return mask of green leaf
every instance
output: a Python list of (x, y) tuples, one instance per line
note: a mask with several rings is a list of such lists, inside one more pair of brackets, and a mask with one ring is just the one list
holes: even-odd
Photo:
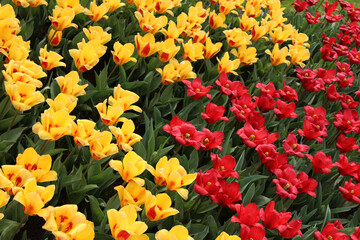
[(95, 225), (97, 225), (101, 224), (102, 219), (104, 218), (104, 214), (102, 210), (100, 209), (98, 200), (93, 196), (91, 195), (87, 197), (89, 198), (91, 212), (92, 220), (93, 221)]
[(250, 186), (250, 187), (247, 191), (243, 199), (243, 203), (245, 206), (250, 203), (255, 193), (255, 183), (252, 183)]
[[(8, 128), (13, 119), (13, 116), (10, 117), (5, 119), (0, 120), (0, 132), (5, 132)], [(25, 116), (26, 115), (22, 115), (18, 114), (15, 119), (12, 126), (16, 126), (16, 124), (20, 122)]]
[(198, 166), (199, 161), (198, 152), (195, 148), (190, 155), (189, 160), (189, 172), (196, 172), (196, 170)]
[(259, 175), (255, 175), (247, 177), (246, 177), (242, 179), (239, 181), (240, 185), (241, 186), (244, 191), (248, 185), (253, 182), (256, 181), (263, 179), (267, 179), (268, 177), (269, 176)]
[(19, 222), (14, 221), (7, 219), (2, 219), (0, 222), (0, 231), (1, 235), (0, 236), (0, 240), (8, 240), (13, 238), (14, 232), (17, 228), (19, 224)]
[(331, 216), (331, 210), (328, 204), (326, 207), (325, 214), (323, 222), (321, 229), (323, 229), (326, 223), (330, 220)]

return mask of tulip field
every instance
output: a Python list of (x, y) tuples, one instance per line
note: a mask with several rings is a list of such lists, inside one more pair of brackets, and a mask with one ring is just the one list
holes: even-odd
[(356, 0), (33, 0), (0, 0), (0, 240), (112, 240), (284, 240), (360, 240), (360, 1)]

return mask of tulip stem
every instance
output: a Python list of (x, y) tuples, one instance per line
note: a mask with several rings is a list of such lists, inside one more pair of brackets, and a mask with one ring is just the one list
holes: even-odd
[(40, 150), (40, 155), (42, 155), (46, 149), (48, 145), (50, 142), (51, 141), (46, 140), (45, 141)]
[(7, 137), (9, 132), (10, 131), (12, 127), (19, 112), (17, 109), (15, 114), (14, 114), (9, 126), (6, 132), (5, 136)]
[(342, 206), (343, 206), (346, 201), (344, 198), (336, 208), (338, 208)]
[(183, 145), (180, 145), (176, 150), (173, 156), (173, 157), (177, 157), (176, 156), (181, 149)]
[(0, 116), (2, 116), (4, 112), (6, 107), (9, 103), (10, 99), (10, 97), (8, 97), (0, 113)]
[(62, 163), (60, 169), (59, 170), (63, 169), (62, 168), (70, 158), (75, 152), (77, 150), (78, 146), (79, 145), (75, 145), (75, 147), (73, 147), (72, 151), (70, 153)]
[(85, 177), (89, 169), (92, 165), (94, 163), (95, 159), (92, 159), (92, 160), (88, 166), (84, 173), (84, 175)]
[(190, 213), (191, 211), (195, 206), (201, 199), (201, 195), (199, 195), (193, 204), (188, 211), (187, 211), (183, 217), (180, 222), (183, 222), (187, 217)]
[(107, 81), (108, 81), (114, 72), (118, 67), (118, 65), (116, 65), (110, 73), (107, 79)]
[(134, 65), (132, 70), (129, 75), (127, 79), (127, 83), (130, 79), (130, 78), (134, 72), (135, 71), (142, 60), (144, 58), (140, 58), (135, 65)]
[(14, 232), (14, 233), (11, 239), (15, 239), (14, 238), (18, 232), (21, 228), (23, 224), (27, 221), (28, 217), (28, 215), (25, 215)]

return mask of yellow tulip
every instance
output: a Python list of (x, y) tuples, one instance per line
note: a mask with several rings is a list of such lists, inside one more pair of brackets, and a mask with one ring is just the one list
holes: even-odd
[(40, 49), (40, 55), (39, 59), (42, 67), (43, 67), (44, 70), (48, 71), (56, 67), (57, 67), (61, 66), (66, 67), (66, 64), (60, 61), (64, 58), (61, 55), (55, 52), (51, 51), (48, 52), (47, 49), (47, 45), (45, 45), (45, 47)]
[(108, 19), (108, 16), (106, 14), (109, 10), (111, 6), (109, 3), (104, 2), (98, 6), (96, 2), (96, 0), (93, 0), (90, 5), (90, 9), (84, 9), (83, 13), (90, 16), (90, 18), (93, 22), (97, 22), (101, 20), (102, 18), (107, 19)]
[(122, 207), (119, 211), (114, 209), (108, 210), (107, 214), (112, 235), (116, 240), (134, 239), (143, 239), (141, 240), (149, 239), (144, 233), (148, 228), (145, 223), (140, 221), (136, 221), (137, 217), (137, 213), (134, 207), (130, 205)]
[(161, 80), (164, 85), (166, 85), (179, 81), (179, 79), (181, 79), (179, 72), (176, 70), (174, 62), (176, 61), (177, 65), (179, 64), (176, 59), (175, 60), (174, 58), (169, 61), (171, 62), (166, 65), (165, 65), (163, 69), (158, 68), (155, 70), (161, 74)]
[(171, 208), (171, 203), (172, 205), (171, 199), (166, 193), (162, 193), (155, 196), (153, 196), (148, 190), (147, 195), (148, 195), (145, 200), (145, 207), (146, 215), (150, 221), (157, 221), (179, 213), (179, 211), (173, 208)]
[(48, 3), (44, 0), (30, 0), (29, 2), (31, 7), (37, 7), (41, 5), (49, 6), (48, 5)]
[(105, 44), (111, 40), (111, 34), (108, 33), (104, 31), (104, 29), (100, 26), (91, 26), (88, 28), (83, 28), (83, 32), (84, 32), (86, 36), (89, 41), (94, 40), (98, 40), (101, 42), (99, 43), (103, 45)]
[(217, 57), (218, 63), (219, 61), (218, 70), (219, 74), (223, 72), (224, 72), (227, 74), (231, 72), (232, 73), (236, 75), (239, 75), (234, 71), (239, 67), (240, 63), (240, 59), (230, 60), (228, 51), (227, 53), (226, 51), (225, 53), (221, 59), (220, 61)]
[(163, 42), (162, 41), (159, 45), (158, 57), (160, 61), (164, 63), (169, 61), (177, 54), (180, 49), (180, 46), (176, 46), (173, 39), (168, 39)]
[(112, 138), (112, 134), (108, 131), (102, 131), (104, 132), (100, 132), (99, 137), (89, 142), (90, 144), (90, 152), (93, 158), (93, 159), (98, 160), (116, 154), (118, 151), (117, 145), (112, 143), (111, 144)]
[(53, 29), (51, 29), (48, 35), (49, 44), (54, 47), (58, 46), (62, 39), (62, 31), (56, 31)]
[(53, 109), (54, 111), (55, 112), (60, 110), (64, 110), (68, 112), (70, 114), (77, 104), (77, 98), (72, 98), (72, 96), (62, 93), (61, 93), (57, 95), (54, 100), (53, 100), (49, 98), (45, 101), (48, 103), (49, 107)]
[[(226, 15), (227, 15), (231, 12), (232, 12), (236, 13), (234, 11), (238, 6), (239, 8), (239, 1), (227, 0), (219, 0), (219, 8), (220, 12)], [(243, 2), (242, 0), (241, 2)]]
[[(10, 198), (10, 197), (7, 193), (7, 192), (0, 190), (0, 208), (1, 208), (7, 204)], [(0, 221), (4, 216), (4, 214), (2, 213), (0, 213)]]
[(18, 155), (16, 159), (16, 165), (22, 166), (29, 171), (36, 180), (38, 182), (44, 182), (53, 181), (57, 180), (57, 174), (55, 171), (51, 170), (52, 160), (51, 156), (47, 154), (48, 155), (38, 155), (34, 148), (31, 147), (26, 149), (25, 150), (22, 154), (18, 154)]
[(156, 51), (157, 53), (159, 46), (158, 47), (158, 43), (155, 42), (155, 38), (153, 34), (149, 33), (142, 37), (138, 32), (137, 36), (135, 36), (135, 40), (137, 51), (139, 55), (139, 56), (144, 58), (153, 55)]
[(72, 96), (73, 99), (79, 96), (85, 95), (86, 93), (84, 89), (88, 86), (88, 84), (80, 85), (78, 85), (80, 78), (79, 80), (79, 75), (76, 71), (72, 71), (70, 72), (64, 76), (60, 76), (56, 78), (55, 79), (60, 87), (61, 93), (68, 94), (66, 95)]
[(62, 8), (56, 5), (54, 9), (53, 10), (53, 16), (49, 16), (50, 21), (52, 22), (52, 26), (54, 30), (59, 31), (61, 31), (69, 27), (73, 27), (77, 28), (77, 25), (73, 23), (72, 22), (75, 16), (75, 12), (73, 8), (70, 7)]
[(35, 79), (39, 79), (47, 76), (45, 72), (43, 71), (41, 66), (38, 65), (32, 61), (28, 60), (23, 60), (25, 61), (11, 61), (7, 64), (5, 64), (6, 70), (6, 72), (10, 74), (18, 72), (24, 73), (30, 76)]
[(79, 13), (83, 12), (84, 8), (85, 7), (82, 7), (79, 0), (56, 0), (57, 6), (58, 4), (61, 8), (65, 8), (69, 7), (75, 10), (75, 14), (79, 14)]
[(259, 2), (249, 1), (248, 1), (245, 6), (245, 11), (246, 15), (248, 15), (250, 17), (257, 18), (262, 13), (261, 6), (260, 4), (256, 4)]
[(28, 40), (27, 42), (23, 41), (22, 37), (15, 37), (6, 43), (5, 48), (7, 48), (7, 51), (2, 48), (0, 48), (0, 53), (4, 54), (6, 57), (6, 62), (7, 62), (11, 61), (9, 60), (22, 61), (28, 58), (29, 55), (30, 43)]
[(156, 1), (155, 9), (156, 13), (161, 14), (167, 13), (171, 15), (172, 16), (174, 16), (173, 12), (170, 9), (174, 8), (174, 2), (171, 0), (160, 0)]
[(135, 181), (138, 184), (142, 186), (144, 185), (145, 181), (137, 176), (138, 176), (143, 173), (146, 168), (147, 162), (144, 160), (134, 152), (130, 151), (124, 156), (123, 161), (115, 160), (111, 160), (109, 163), (110, 167), (117, 171), (118, 171), (122, 178), (125, 182)]
[(178, 42), (181, 43), (183, 42), (183, 39), (180, 39), (179, 37), (183, 32), (185, 28), (186, 27), (178, 27), (171, 19), (168, 24), (168, 26), (167, 30), (163, 28), (159, 31), (165, 36), (165, 39), (173, 39), (173, 40)]
[(26, 169), (22, 166), (18, 165), (3, 165), (1, 166), (2, 170), (0, 170), (0, 188), (6, 190), (9, 194), (13, 194), (13, 190), (14, 190), (18, 187), (23, 187), (26, 182), (30, 179), (33, 178), (32, 174)]
[(111, 126), (120, 121), (124, 119), (119, 117), (124, 113), (124, 110), (122, 106), (118, 105), (110, 106), (112, 105), (107, 105), (107, 99), (105, 99), (104, 102), (97, 104), (96, 107), (100, 116), (101, 119), (104, 125), (109, 126)]
[(216, 14), (215, 10), (211, 12), (209, 18), (209, 27), (214, 30), (220, 27), (226, 28), (228, 26), (225, 24), (224, 23), (226, 19), (226, 15), (223, 13)]
[(183, 42), (183, 60), (187, 60), (191, 62), (199, 60), (204, 58), (203, 53), (204, 46), (200, 43), (193, 43), (191, 38), (185, 45)]
[(243, 13), (242, 17), (240, 19), (239, 17), (240, 24), (240, 28), (244, 31), (246, 32), (252, 29), (254, 25), (258, 24), (257, 23), (256, 19), (253, 18), (248, 16), (246, 13)]
[(34, 85), (37, 88), (41, 88), (43, 84), (42, 83), (42, 82), (34, 78), (26, 73), (19, 71), (15, 65), (16, 65), (14, 60), (11, 60), (6, 66), (6, 72), (4, 69), (2, 72), (5, 79), (8, 83), (12, 83), (13, 84), (17, 82), (22, 82), (26, 84)]
[(44, 209), (40, 210), (37, 215), (41, 217), (45, 220), (45, 224), (43, 225), (43, 229), (51, 231), (57, 240), (69, 239), (82, 240), (90, 240), (94, 239), (95, 235), (94, 230), (94, 224), (86, 219), (86, 216), (78, 211), (77, 205), (72, 205), (68, 204), (57, 207), (50, 206)]
[[(128, 4), (132, 4), (133, 2), (136, 6), (138, 12), (139, 11), (141, 14), (143, 11), (154, 12), (155, 10), (155, 6), (156, 2), (153, 0), (127, 0)], [(129, 2), (133, 1), (132, 2), (132, 3)]]
[(145, 203), (146, 192), (146, 188), (143, 187), (138, 184), (134, 181), (130, 181), (126, 186), (127, 187), (121, 186), (121, 185), (114, 188), (118, 193), (121, 205), (121, 207), (123, 207), (127, 205), (132, 205), (138, 211), (142, 210), (140, 209), (142, 208), (138, 207)]
[(247, 45), (251, 44), (251, 36), (239, 28), (235, 28), (231, 30), (227, 30), (223, 31), (226, 36), (228, 45), (231, 47), (239, 47), (244, 44)]
[(256, 41), (261, 40), (259, 39), (263, 38), (267, 39), (268, 38), (264, 36), (268, 31), (268, 29), (266, 25), (261, 25), (255, 24), (253, 27), (252, 32), (252, 36), (251, 40)]
[(212, 42), (210, 38), (208, 37), (206, 40), (205, 46), (204, 49), (204, 57), (205, 59), (209, 59), (216, 55), (221, 49), (221, 48), (223, 44), (219, 42), (214, 44)]
[(155, 239), (158, 240), (193, 240), (193, 239), (190, 235), (189, 237), (189, 233), (186, 227), (179, 225), (177, 225), (173, 227), (169, 231), (165, 229), (159, 230), (155, 235)]
[(291, 58), (291, 63), (294, 65), (301, 65), (299, 66), (303, 68), (306, 66), (304, 65), (306, 64), (302, 63), (310, 58), (310, 54), (309, 50), (305, 47), (301, 45), (289, 45), (289, 54)]
[(39, 138), (44, 140), (55, 141), (64, 136), (65, 135), (71, 135), (73, 125), (75, 125), (72, 118), (66, 110), (60, 110), (55, 112), (52, 108), (45, 110), (41, 115), (41, 122), (38, 122), (33, 125), (32, 130), (35, 134), (39, 135)]
[(43, 95), (38, 91), (36, 91), (36, 86), (18, 81), (17, 82), (13, 84), (8, 82), (5, 82), (5, 88), (6, 92), (9, 96), (11, 101), (14, 108), (20, 111), (26, 111), (32, 108), (33, 106), (38, 104), (44, 102), (45, 99)]
[(140, 97), (135, 93), (128, 90), (124, 90), (119, 83), (114, 89), (114, 96), (110, 96), (109, 99), (109, 104), (112, 105), (116, 106), (120, 106), (122, 107), (124, 111), (133, 110), (137, 112), (142, 112), (142, 110), (139, 106), (131, 105), (135, 103), (139, 100)]
[(310, 44), (308, 43), (306, 43), (309, 39), (307, 35), (303, 33), (300, 33), (296, 30), (295, 29), (292, 35), (291, 36), (291, 40), (292, 38), (293, 45), (302, 45), (309, 48), (310, 46)]
[(127, 43), (124, 45), (118, 42), (115, 42), (113, 47), (114, 49), (115, 50), (110, 52), (113, 54), (113, 58), (114, 62), (118, 65), (123, 65), (128, 62), (130, 61), (137, 62), (137, 61), (135, 58), (131, 57), (133, 54), (135, 48), (133, 44), (131, 43)]
[[(8, 45), (9, 45), (8, 42), (20, 32), (20, 27), (19, 23), (20, 23), (18, 19), (13, 17), (5, 18), (1, 19), (2, 18), (3, 15), (2, 15), (1, 15), (0, 27), (0, 39), (2, 39), (2, 41), (0, 41), (0, 47), (6, 50)], [(4, 10), (0, 11), (3, 12)], [(5, 16), (6, 16), (6, 14), (4, 15)]]
[(272, 41), (275, 45), (276, 43), (281, 44), (286, 41), (290, 39), (290, 35), (291, 36), (293, 32), (292, 27), (291, 29), (287, 28), (287, 30), (284, 26), (284, 30), (282, 27), (277, 27), (268, 33), (272, 39)]
[(27, 181), (24, 185), (24, 189), (22, 188), (17, 188), (14, 192), (15, 195), (14, 200), (22, 204), (23, 205), (24, 213), (30, 216), (34, 216), (44, 207), (47, 202), (51, 200), (54, 194), (55, 190), (55, 185), (49, 185), (45, 187), (37, 186), (36, 179), (32, 178)]
[(187, 174), (186, 170), (181, 166), (177, 158), (172, 158), (168, 160), (166, 156), (162, 157), (156, 165), (156, 170), (151, 165), (147, 165), (147, 168), (152, 175), (154, 176), (156, 184), (161, 186), (166, 185), (167, 189), (173, 191), (177, 191), (182, 198), (186, 200), (188, 197), (188, 190), (181, 187), (191, 184), (196, 178), (197, 174), (195, 173), (191, 174)]
[(5, 5), (0, 6), (0, 20), (8, 19), (9, 18), (14, 18), (15, 20), (16, 16), (16, 15), (13, 7), (9, 4), (5, 4)]
[(99, 139), (100, 135), (99, 131), (94, 129), (96, 125), (96, 123), (90, 120), (80, 119), (77, 120), (77, 125), (75, 125), (72, 129), (72, 135), (74, 138), (75, 143), (79, 146), (89, 146), (90, 142)]
[(106, 52), (107, 47), (101, 44), (100, 40), (92, 40), (88, 42), (85, 42), (85, 38), (81, 40), (83, 41), (77, 44), (78, 48), (79, 49), (73, 49), (69, 50), (69, 53), (73, 59), (75, 63), (75, 65), (80, 72), (83, 72), (87, 71), (91, 69), (99, 62), (99, 58), (103, 56)]
[(286, 63), (289, 67), (290, 61), (286, 60), (286, 58), (289, 54), (288, 48), (286, 47), (281, 48), (283, 49), (279, 49), (279, 45), (277, 44), (276, 43), (271, 53), (269, 49), (266, 49), (265, 53), (271, 56), (270, 57), (270, 58), (272, 65), (276, 66), (282, 64), (282, 63)]
[(257, 54), (256, 49), (255, 47), (248, 47), (245, 45), (243, 45), (238, 48), (238, 52), (236, 49), (232, 49), (231, 52), (234, 55), (240, 60), (240, 64), (243, 65), (251, 65), (256, 62), (257, 62), (258, 58), (256, 58)]
[(223, 232), (214, 240), (241, 240), (241, 238), (240, 237), (235, 235), (231, 235), (231, 236), (225, 232)]
[(121, 7), (125, 5), (123, 2), (122, 4), (120, 0), (103, 0), (103, 2), (109, 4), (110, 8), (109, 7), (108, 12), (112, 12)]
[(128, 152), (132, 150), (134, 148), (130, 147), (137, 142), (139, 142), (143, 138), (139, 135), (134, 133), (135, 127), (135, 126), (132, 120), (125, 119), (121, 121), (123, 122), (123, 124), (121, 128), (122, 129), (113, 126), (109, 126), (109, 128), (112, 133), (115, 137), (117, 141), (117, 144), (122, 151)]
[(155, 35), (159, 30), (167, 25), (168, 20), (166, 16), (161, 16), (158, 18), (155, 17), (154, 14), (149, 12), (145, 10), (141, 13), (137, 11), (135, 13), (135, 17), (138, 19), (140, 27), (144, 32), (148, 32)]

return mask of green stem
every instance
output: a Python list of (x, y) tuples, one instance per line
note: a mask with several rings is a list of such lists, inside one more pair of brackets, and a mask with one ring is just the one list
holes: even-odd
[(40, 150), (40, 155), (42, 155), (46, 149), (48, 145), (50, 142), (51, 141), (46, 140), (45, 141)]
[(107, 79), (107, 81), (108, 81), (114, 72), (118, 67), (118, 65), (116, 65), (110, 73)]
[(176, 156), (182, 147), (184, 145), (180, 145), (176, 150), (173, 156), (173, 158), (176, 157)]
[(10, 131), (12, 127), (19, 112), (17, 109), (15, 114), (14, 114), (10, 124), (6, 132), (5, 136), (7, 137), (9, 132)]
[(8, 97), (0, 113), (0, 116), (2, 116), (4, 112), (6, 107), (9, 103), (10, 99), (10, 97)]
[(25, 215), (14, 232), (12, 238), (10, 239), (14, 239), (14, 238), (21, 228), (23, 224), (27, 221), (28, 217), (28, 215)]
[(84, 173), (84, 175), (85, 177), (89, 169), (92, 165), (94, 162), (95, 160), (94, 157), (88, 166)]
[(201, 199), (201, 195), (198, 196), (198, 197), (190, 208), (185, 214), (181, 220), (180, 222), (183, 222), (187, 217), (190, 213), (191, 211), (195, 206)]
[(70, 158), (75, 152), (77, 150), (78, 146), (79, 145), (75, 145), (75, 147), (73, 147), (72, 151), (70, 153), (62, 163), (60, 169), (59, 170), (63, 169), (62, 168)]
[(134, 66), (127, 79), (127, 83), (130, 79), (130, 78), (134, 72), (135, 71), (142, 60), (144, 58), (140, 58)]

